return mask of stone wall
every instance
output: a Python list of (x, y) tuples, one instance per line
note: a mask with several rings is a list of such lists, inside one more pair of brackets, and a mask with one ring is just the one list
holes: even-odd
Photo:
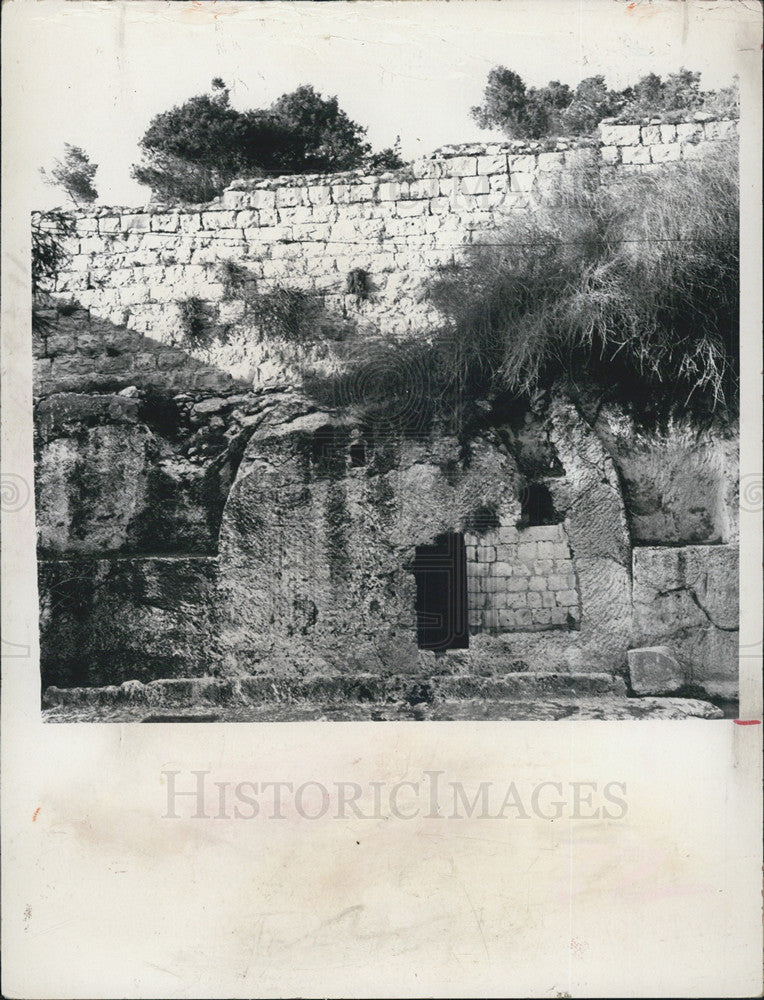
[[(603, 122), (599, 139), (578, 142), (477, 144), (445, 148), (398, 171), (372, 176), (358, 172), (235, 182), (216, 203), (186, 208), (121, 209), (104, 207), (76, 212), (76, 236), (68, 241), (69, 263), (60, 275), (55, 292), (90, 311), (87, 326), (78, 328), (73, 344), (71, 326), (37, 344), (37, 383), (41, 392), (71, 389), (88, 375), (174, 381), (177, 356), (170, 351), (151, 351), (139, 340), (122, 343), (119, 361), (109, 356), (109, 338), (125, 327), (164, 345), (184, 346), (190, 354), (252, 384), (280, 378), (307, 349), (269, 334), (265, 339), (251, 297), (285, 287), (303, 290), (316, 310), (310, 321), (330, 341), (381, 329), (386, 336), (425, 332), (440, 320), (423, 289), (436, 268), (457, 260), (466, 245), (483, 239), (510, 214), (529, 209), (561, 173), (595, 172), (607, 184), (634, 170), (665, 169), (670, 162), (697, 157), (737, 131), (736, 121), (714, 121), (699, 113), (694, 121), (677, 124), (623, 125)], [(209, 343), (199, 350), (187, 338), (180, 310), (193, 298)], [(363, 272), (363, 294), (357, 292), (350, 274)], [(97, 321), (109, 320), (106, 338)]]
[(470, 625), (478, 631), (497, 633), (506, 631), (577, 627), (581, 616), (573, 558), (564, 525), (520, 527), (508, 525), (478, 535), (466, 534), (467, 563)]

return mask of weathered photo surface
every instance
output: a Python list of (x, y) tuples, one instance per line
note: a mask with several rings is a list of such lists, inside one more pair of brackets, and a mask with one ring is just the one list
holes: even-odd
[[(357, 67), (340, 95), (325, 68), (295, 72), (293, 89), (270, 99), (285, 73), (257, 79), (226, 52), (196, 67), (187, 84), (154, 85), (131, 163), (114, 166), (112, 188), (130, 195), (130, 204), (104, 203), (98, 173), (111, 151), (92, 156), (58, 123), (62, 154), (43, 174), (65, 205), (33, 215), (36, 492), (43, 708), (49, 721), (367, 719), (718, 718), (736, 713), (738, 661), (738, 87), (729, 58), (720, 67), (710, 46), (687, 68), (663, 56), (592, 62), (585, 76), (540, 57), (531, 77), (513, 54), (510, 25), (496, 12), (508, 35), (505, 66), (484, 54), (457, 110), (445, 145), (440, 123), (413, 136), (401, 108), (398, 135), (378, 125), (371, 144), (365, 123), (379, 115)], [(463, 54), (477, 58), (483, 35), (465, 41)]]
[(721, 717), (737, 696), (738, 310), (738, 96), (736, 83), (700, 66), (596, 65), (586, 78), (547, 82), (553, 65), (528, 80), (503, 64), (470, 82), (481, 103), (453, 118), (453, 143), (411, 153), (399, 135), (379, 151), (365, 137), (363, 81), (354, 77), (352, 120), (320, 75), (269, 102), (272, 83), (252, 80), (224, 54), (180, 104), (156, 87), (145, 132), (114, 182), (133, 197), (128, 205), (103, 204), (91, 154), (71, 142), (43, 177), (68, 202), (33, 216), (36, 481), (43, 706), (49, 721), (154, 719), (503, 719)]
[(49, 0), (3, 6), (2, 457), (2, 995), (23, 998), (119, 997), (748, 996), (761, 992), (761, 8), (736, 2), (522, 2), (142, 3)]

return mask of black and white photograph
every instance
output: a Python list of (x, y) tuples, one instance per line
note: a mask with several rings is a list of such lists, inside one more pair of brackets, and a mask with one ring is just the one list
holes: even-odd
[(2, 417), (2, 995), (17, 1000), (299, 997), (738, 997), (762, 993), (762, 928), (762, 6), (759, 0), (7, 0), (3, 6)]
[[(41, 209), (32, 216), (35, 476), (43, 711), (48, 721), (526, 720), (735, 717), (738, 686), (739, 87), (730, 59), (720, 61), (709, 32), (686, 67), (666, 53), (604, 52), (581, 73), (556, 47), (520, 51), (525, 6), (511, 3), (491, 16), (500, 33), (488, 46), (482, 30), (427, 55), (432, 62), (462, 61), (450, 81), (428, 80), (414, 101), (404, 71), (389, 71), (376, 95), (365, 86), (366, 57), (382, 58), (374, 26), (390, 12), (369, 4), (352, 40), (320, 39), (302, 67), (289, 61), (292, 39), (255, 24), (235, 45), (139, 82), (117, 145), (93, 133), (84, 107), (50, 122), (51, 162), (41, 166)], [(247, 57), (267, 37), (271, 72)], [(411, 13), (405, 9), (385, 23), (399, 31)]]

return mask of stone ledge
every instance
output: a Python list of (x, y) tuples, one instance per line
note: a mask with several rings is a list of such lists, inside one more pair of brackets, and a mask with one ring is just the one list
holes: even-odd
[(724, 717), (722, 710), (705, 701), (679, 698), (630, 698), (620, 697), (576, 698), (553, 697), (536, 700), (445, 700), (432, 705), (411, 705), (404, 703), (381, 705), (353, 702), (343, 704), (275, 702), (252, 705), (236, 704), (175, 711), (151, 711), (139, 706), (100, 707), (96, 706), (60, 707), (42, 713), (44, 721), (50, 723), (95, 722), (189, 723), (218, 722), (375, 721), (507, 721), (660, 720), (699, 719), (718, 720)]
[(136, 680), (99, 688), (47, 688), (43, 697), (44, 707), (117, 707), (121, 705), (142, 705), (148, 707), (173, 707), (198, 708), (211, 705), (294, 702), (372, 702), (381, 704), (403, 700), (410, 704), (433, 703), (455, 698), (505, 699), (564, 696), (626, 695), (623, 679), (604, 673), (579, 674), (511, 672), (498, 677), (454, 676), (380, 676), (372, 674), (324, 675), (307, 678), (286, 678), (265, 674), (232, 679), (204, 677), (155, 680), (144, 684)]

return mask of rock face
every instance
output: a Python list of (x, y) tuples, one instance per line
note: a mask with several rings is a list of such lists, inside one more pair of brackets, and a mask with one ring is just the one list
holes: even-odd
[(637, 639), (647, 645), (668, 645), (683, 666), (688, 683), (700, 686), (710, 693), (729, 697), (737, 691), (739, 607), (738, 588), (738, 559), (736, 546), (729, 545), (668, 548), (640, 547), (633, 549), (634, 619)]
[[(39, 576), (44, 681), (64, 687), (183, 676), (314, 678), (334, 675), (425, 678), (500, 678), (521, 671), (586, 675), (623, 673), (636, 644), (667, 645), (676, 653), (682, 681), (641, 679), (632, 661), (634, 691), (663, 694), (687, 683), (730, 696), (736, 686), (736, 549), (730, 546), (632, 548), (618, 470), (600, 439), (572, 405), (558, 398), (518, 435), (507, 427), (488, 427), (466, 444), (435, 428), (406, 435), (376, 435), (351, 410), (323, 410), (297, 392), (173, 397), (170, 409), (147, 410), (144, 389), (128, 395), (53, 394), (38, 406), (38, 518), (42, 553)], [(422, 621), (434, 613), (464, 633), (438, 647), (423, 641)], [(432, 603), (440, 571), (463, 577), (452, 605)], [(161, 474), (168, 502), (157, 502), (156, 483)]]
[(52, 683), (64, 686), (120, 684), (133, 679), (147, 681), (159, 677), (195, 676), (214, 671), (211, 613), (216, 565), (214, 557), (39, 560), (38, 581), (40, 596), (41, 666), (43, 689)]
[[(593, 433), (570, 406), (555, 404), (549, 426), (562, 473), (555, 480), (553, 513), (558, 524), (538, 527), (523, 525), (521, 495), (525, 481), (513, 456), (490, 434), (471, 441), (468, 454), (457, 440), (438, 434), (422, 439), (368, 440), (353, 419), (313, 409), (294, 397), (283, 399), (251, 436), (226, 506), (221, 527), (218, 601), (222, 663), (233, 674), (275, 669), (291, 672), (373, 669), (383, 672), (456, 670), (504, 672), (518, 660), (531, 669), (558, 669), (584, 672), (621, 669), (632, 634), (629, 534), (614, 468)], [(435, 652), (417, 647), (418, 619), (448, 610), (418, 606), (422, 581), (415, 567), (439, 537), (464, 545), (466, 576), (463, 594), (472, 639)], [(433, 565), (432, 572), (449, 572), (447, 551)]]

